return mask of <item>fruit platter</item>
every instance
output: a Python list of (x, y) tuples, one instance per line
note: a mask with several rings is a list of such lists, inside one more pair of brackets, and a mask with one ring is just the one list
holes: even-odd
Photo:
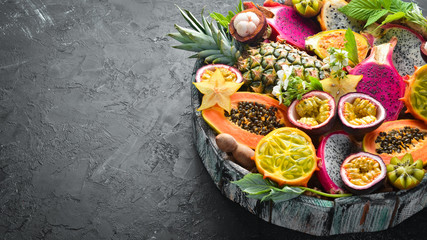
[(261, 3), (236, 1), (236, 7), (225, 15), (215, 12), (203, 13), (198, 18), (190, 11), (177, 7), (189, 27), (175, 26), (177, 32), (168, 35), (180, 43), (175, 48), (193, 52), (192, 58), (197, 58), (192, 76), (191, 93), (195, 146), (207, 171), (222, 194), (265, 221), (280, 226), (313, 235), (324, 236), (349, 233), (381, 231), (395, 226), (427, 206), (427, 89), (427, 20), (416, 3), (399, 0), (267, 0)]

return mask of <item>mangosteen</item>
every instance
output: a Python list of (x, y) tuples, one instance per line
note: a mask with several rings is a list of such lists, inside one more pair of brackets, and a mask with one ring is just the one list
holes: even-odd
[(386, 117), (386, 111), (382, 104), (374, 98), (364, 93), (353, 92), (345, 95), (340, 98), (338, 105), (338, 115), (342, 123), (344, 130), (358, 138), (369, 132), (373, 131), (377, 128), (382, 124)]
[(360, 153), (353, 154), (347, 157), (343, 162), (341, 166), (340, 171), (341, 178), (344, 184), (345, 188), (351, 192), (358, 195), (363, 194), (369, 194), (373, 192), (383, 185), (387, 172), (386, 166), (381, 158), (377, 155), (372, 154), (365, 152), (358, 152)]
[(304, 131), (309, 134), (319, 135), (327, 132), (333, 127), (336, 116), (336, 106), (334, 98), (329, 94), (325, 92), (321, 91), (312, 91), (302, 96), (301, 100), (294, 100), (288, 109), (288, 118), (291, 123), (296, 127)]
[(265, 35), (268, 28), (268, 24), (265, 15), (259, 10), (255, 8), (251, 8), (243, 11), (235, 15), (231, 20), (229, 26), (229, 31), (232, 36), (238, 41), (244, 43), (255, 43), (261, 40)]

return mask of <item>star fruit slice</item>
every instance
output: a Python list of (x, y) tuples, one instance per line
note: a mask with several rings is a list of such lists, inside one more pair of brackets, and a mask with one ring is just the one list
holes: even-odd
[(219, 69), (216, 69), (215, 71), (208, 81), (196, 82), (193, 83), (200, 92), (204, 94), (201, 105), (197, 110), (199, 111), (210, 108), (216, 105), (222, 108), (230, 114), (231, 108), (231, 103), (230, 96), (234, 94), (244, 83), (236, 83), (232, 81), (225, 81), (224, 77)]
[(340, 97), (350, 92), (356, 92), (356, 87), (358, 83), (363, 77), (363, 75), (346, 75), (343, 79), (335, 78), (331, 77), (320, 81), (322, 85), (324, 91), (332, 95), (337, 104), (340, 98)]

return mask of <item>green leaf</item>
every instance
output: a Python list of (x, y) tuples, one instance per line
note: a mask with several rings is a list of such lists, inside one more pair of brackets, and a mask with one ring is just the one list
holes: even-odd
[(242, 191), (247, 193), (250, 194), (260, 194), (265, 193), (270, 191), (274, 186), (270, 184), (270, 182), (264, 180), (262, 174), (257, 174), (251, 173), (246, 175), (241, 179), (237, 181), (233, 181), (232, 183), (236, 184)]
[(323, 91), (323, 88), (321, 82), (320, 83), (319, 79), (315, 78), (316, 77), (309, 76), (310, 85), (313, 90), (316, 90)]
[(383, 10), (379, 10), (377, 11), (369, 17), (364, 27), (366, 28), (368, 26), (374, 23), (380, 19), (382, 17), (386, 15), (389, 11), (384, 9)]
[(399, 11), (404, 12), (408, 11), (412, 8), (412, 4), (409, 2), (404, 2), (400, 0), (390, 0), (391, 2), (390, 7), (390, 11), (394, 13)]
[(393, 0), (383, 0), (381, 3), (381, 4), (384, 9), (390, 10), (391, 5), (392, 1)]
[(403, 12), (398, 12), (387, 16), (385, 20), (381, 23), (382, 24), (378, 26), (377, 29), (387, 23), (395, 21), (400, 19), (404, 17), (405, 17), (406, 14)]
[(340, 11), (347, 15), (347, 16), (355, 18), (359, 20), (363, 20), (367, 21), (372, 15), (376, 15), (380, 14), (378, 12), (383, 10), (381, 4), (378, 0), (352, 0), (350, 3), (339, 9), (339, 11)]
[(236, 14), (242, 12), (243, 10), (243, 4), (241, 0), (240, 0), (238, 6), (236, 8), (236, 13), (235, 11)]
[(290, 200), (299, 196), (305, 191), (297, 187), (293, 187), (285, 186), (285, 187), (281, 189), (275, 188), (270, 191), (270, 194), (267, 195), (262, 198), (261, 201), (271, 200), (276, 203), (277, 203)]
[(359, 63), (358, 54), (357, 44), (356, 41), (353, 31), (349, 28), (346, 30), (345, 37), (346, 41), (345, 46), (345, 50), (348, 52), (348, 56), (349, 58), (355, 65)]

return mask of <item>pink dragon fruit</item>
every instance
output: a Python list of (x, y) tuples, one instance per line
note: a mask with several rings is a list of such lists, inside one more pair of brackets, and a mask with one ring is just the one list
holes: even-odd
[[(263, 12), (267, 19), (268, 24), (272, 29), (270, 39), (274, 41), (284, 40), (288, 43), (300, 49), (305, 50), (305, 38), (313, 35), (320, 32), (320, 27), (318, 23), (309, 18), (305, 18), (300, 15), (294, 10), (292, 6), (287, 6), (271, 0), (268, 0), (264, 2), (263, 6), (257, 6)], [(255, 7), (254, 3), (246, 3), (245, 8)]]
[(353, 75), (363, 75), (362, 79), (358, 84), (356, 88), (357, 92), (366, 93), (380, 102), (386, 110), (387, 115), (385, 121), (389, 121), (397, 119), (403, 107), (403, 102), (398, 99), (403, 97), (405, 90), (405, 84), (402, 78), (397, 71), (393, 64), (392, 58), (393, 54), (393, 50), (397, 43), (397, 38), (393, 37), (390, 42), (373, 47), (370, 55), (353, 69), (349, 68), (349, 73)]
[(317, 152), (317, 156), (321, 159), (318, 163), (319, 171), (316, 172), (318, 179), (325, 191), (333, 194), (340, 193), (344, 193), (344, 184), (340, 176), (340, 168), (343, 161), (350, 155), (358, 151), (357, 146), (352, 140), (346, 132), (342, 131), (337, 131), (331, 133), (324, 137), (319, 145)]
[(411, 29), (400, 25), (394, 24), (387, 24), (382, 27), (385, 31), (385, 34), (375, 40), (375, 45), (377, 45), (389, 42), (393, 36), (398, 37), (398, 42), (394, 50), (393, 58), (393, 62), (397, 70), (401, 76), (411, 75), (415, 72), (414, 66), (420, 67), (426, 64), (420, 52), (420, 47), (424, 40), (423, 36)]

